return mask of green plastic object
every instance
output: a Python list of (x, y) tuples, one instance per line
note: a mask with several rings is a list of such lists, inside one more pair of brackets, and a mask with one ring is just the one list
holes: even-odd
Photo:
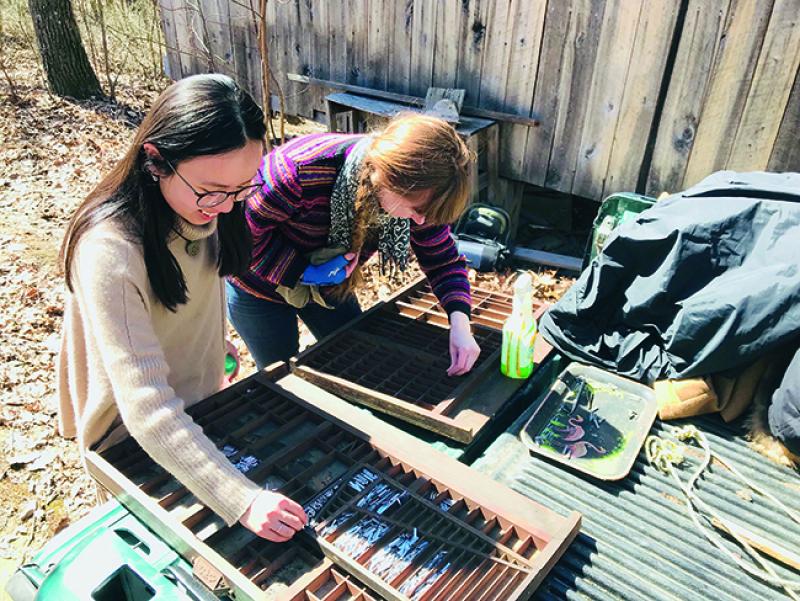
[(34, 557), (32, 562), (21, 567), (13, 578), (25, 578), (38, 592), (35, 597), (36, 601), (169, 601), (187, 600), (206, 601), (216, 598), (191, 576), (191, 566), (115, 500), (99, 507), (52, 539)]
[(610, 234), (621, 224), (654, 205), (656, 201), (655, 198), (633, 193), (618, 193), (607, 197), (602, 203), (593, 224), (592, 235), (584, 259), (584, 267), (595, 258), (602, 248)]
[(238, 363), (234, 356), (229, 353), (227, 353), (225, 357), (225, 363), (224, 372), (226, 376), (231, 376), (236, 370)]

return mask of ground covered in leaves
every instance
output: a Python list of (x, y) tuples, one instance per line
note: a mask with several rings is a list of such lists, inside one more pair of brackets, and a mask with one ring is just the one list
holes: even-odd
[[(116, 102), (99, 101), (75, 103), (49, 95), (44, 88), (32, 54), (19, 51), (11, 70), (18, 97), (13, 98), (0, 86), (0, 260), (0, 330), (2, 334), (0, 385), (0, 564), (0, 587), (18, 565), (32, 556), (53, 535), (84, 515), (95, 503), (94, 485), (83, 469), (75, 441), (62, 439), (57, 433), (54, 361), (58, 348), (65, 288), (56, 263), (60, 240), (71, 212), (99, 179), (124, 153), (138, 123), (164, 82), (138, 82), (120, 80)], [(374, 263), (366, 272), (367, 285), (358, 293), (362, 306), (368, 307), (420, 274), (416, 267), (389, 282), (381, 279)], [(546, 270), (535, 276), (540, 298), (555, 300), (568, 285)], [(486, 275), (471, 273), (471, 278), (484, 288), (508, 291), (511, 273)], [(249, 375), (255, 368), (240, 341), (233, 337), (244, 356), (242, 375)], [(302, 133), (319, 128), (315, 123), (289, 127), (289, 133)], [(300, 342), (309, 344), (314, 339), (305, 331)]]

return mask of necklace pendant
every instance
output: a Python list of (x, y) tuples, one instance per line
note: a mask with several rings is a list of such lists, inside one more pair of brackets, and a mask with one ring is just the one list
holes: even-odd
[(200, 241), (196, 240), (191, 240), (186, 243), (185, 248), (186, 253), (191, 257), (194, 257), (198, 255), (200, 251)]

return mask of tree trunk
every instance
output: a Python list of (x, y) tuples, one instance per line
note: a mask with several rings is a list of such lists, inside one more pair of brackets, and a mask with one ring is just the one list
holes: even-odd
[(84, 99), (102, 94), (99, 82), (88, 59), (81, 40), (79, 30), (72, 9), (70, 0), (28, 0), (31, 15), (44, 68), (52, 92), (58, 95)]

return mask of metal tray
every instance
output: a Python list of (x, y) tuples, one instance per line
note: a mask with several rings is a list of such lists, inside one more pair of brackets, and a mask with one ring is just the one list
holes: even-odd
[(521, 438), (531, 451), (602, 480), (617, 480), (625, 477), (629, 472), (656, 417), (657, 407), (653, 390), (647, 386), (591, 366), (572, 363), (567, 366), (544, 396), (537, 400), (538, 406), (520, 433)]

